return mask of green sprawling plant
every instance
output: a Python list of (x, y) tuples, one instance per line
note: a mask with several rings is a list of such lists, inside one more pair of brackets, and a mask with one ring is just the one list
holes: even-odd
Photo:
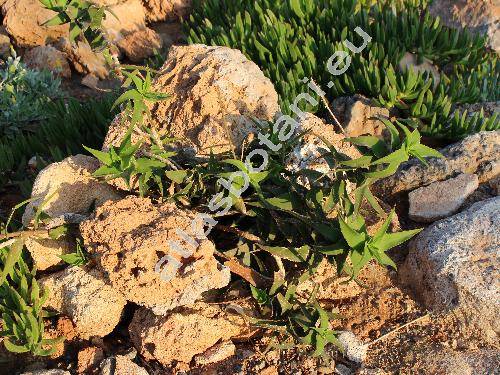
[(51, 100), (60, 96), (60, 80), (53, 77), (51, 73), (47, 71), (37, 71), (26, 68), (26, 67), (15, 54), (6, 60), (5, 65), (0, 68), (0, 138), (4, 138), (10, 141), (24, 132), (28, 131), (33, 122), (45, 119), (49, 116), (45, 109), (47, 105)]
[[(370, 190), (370, 186), (379, 179), (393, 174), (401, 163), (415, 156), (426, 163), (426, 157), (441, 157), (438, 152), (422, 144), (419, 131), (399, 122), (395, 123), (382, 119), (390, 135), (388, 142), (372, 136), (364, 136), (348, 139), (364, 154), (359, 159), (352, 159), (338, 152), (332, 144), (321, 155), (331, 168), (327, 174), (307, 169), (293, 172), (286, 168), (288, 158), (292, 150), (300, 141), (302, 134), (285, 143), (279, 152), (270, 152), (269, 165), (261, 172), (250, 172), (243, 161), (245, 156), (259, 145), (251, 143), (240, 158), (229, 155), (212, 155), (206, 159), (180, 160), (171, 149), (171, 138), (160, 139), (151, 131), (136, 129), (136, 136), (143, 139), (131, 144), (132, 127), (119, 147), (113, 147), (106, 153), (89, 149), (104, 165), (94, 176), (106, 179), (122, 179), (133, 189), (156, 200), (172, 201), (190, 210), (206, 214), (212, 197), (219, 195), (218, 202), (229, 197), (232, 209), (219, 219), (220, 229), (217, 225), (211, 239), (219, 245), (217, 255), (224, 259), (236, 260), (249, 271), (241, 276), (250, 283), (252, 292), (260, 307), (262, 319), (251, 319), (257, 325), (271, 329), (283, 340), (313, 346), (317, 355), (321, 354), (326, 344), (336, 342), (336, 333), (329, 328), (328, 319), (337, 317), (334, 313), (323, 310), (315, 300), (314, 293), (297, 292), (301, 283), (313, 276), (316, 268), (323, 260), (335, 265), (339, 273), (356, 279), (361, 269), (372, 260), (386, 266), (396, 267), (387, 252), (415, 235), (419, 230), (388, 233), (392, 213), (385, 213)], [(365, 201), (385, 220), (378, 232), (369, 235), (364, 217)], [(221, 179), (229, 179), (236, 172), (247, 173), (249, 187), (240, 195), (235, 194), (246, 184), (241, 176), (232, 179), (232, 191), (222, 185)], [(270, 124), (259, 124), (264, 132), (272, 132)], [(145, 144), (151, 144), (151, 151), (137, 150)], [(279, 143), (277, 134), (272, 133), (270, 140)], [(309, 184), (298, 183), (304, 177), (308, 178)], [(348, 182), (356, 186), (348, 192)]]
[[(5, 347), (9, 351), (16, 353), (24, 353), (29, 352), (37, 356), (49, 356), (57, 350), (56, 345), (65, 339), (63, 337), (48, 339), (44, 337), (45, 327), (44, 319), (53, 315), (42, 308), (49, 294), (49, 290), (41, 290), (36, 279), (36, 266), (30, 266), (31, 258), (25, 248), (25, 241), (31, 235), (27, 232), (22, 232), (9, 233), (8, 229), (10, 228), (14, 212), (29, 201), (25, 201), (16, 206), (6, 223), (1, 226), (0, 239), (0, 305), (1, 327), (0, 336)], [(34, 217), (34, 226), (35, 230), (49, 218), (43, 213), (44, 201), (36, 210)], [(52, 239), (59, 239), (67, 233), (67, 226), (59, 226), (47, 230), (46, 234)]]
[[(377, 100), (380, 105), (399, 109), (401, 118), (417, 120), (425, 134), (453, 139), (462, 137), (480, 129), (500, 129), (499, 121), (495, 120), (486, 125), (487, 119), (478, 120), (483, 124), (458, 128), (451, 111), (453, 105), (499, 99), (498, 83), (500, 68), (496, 54), (488, 53), (485, 47), (485, 38), (445, 27), (425, 11), (428, 1), (417, 1), (297, 0), (244, 0), (236, 2), (229, 0), (195, 0), (194, 11), (185, 24), (189, 42), (228, 46), (239, 49), (249, 58), (257, 63), (274, 84), (281, 98), (282, 107), (286, 112), (297, 95), (309, 91), (302, 81), (304, 77), (311, 77), (326, 91), (328, 100), (358, 93)], [(421, 63), (425, 57), (439, 68), (442, 81), (437, 86), (430, 76), (399, 70), (398, 65), (405, 52), (415, 53)], [(351, 67), (343, 74), (334, 78), (326, 69), (327, 60), (337, 51), (346, 51), (352, 56)], [(361, 45), (361, 37), (353, 30), (359, 26), (373, 39), (361, 53), (353, 54), (342, 44), (347, 39), (355, 45)], [(315, 112), (323, 109), (306, 104), (303, 109)]]
[(24, 245), (19, 241), (9, 247), (0, 248), (0, 263), (2, 267), (2, 274), (0, 280), (0, 310), (2, 321), (2, 331), (0, 331), (0, 337), (3, 337), (3, 343), (6, 349), (15, 353), (21, 353), (30, 352), (34, 355), (41, 356), (49, 356), (57, 350), (56, 345), (65, 338), (48, 339), (44, 338), (44, 318), (51, 316), (42, 307), (48, 295), (48, 290), (41, 291), (35, 278), (36, 268), (30, 269), (22, 254), (20, 254), (15, 264), (8, 264), (13, 261), (8, 255), (21, 253)]

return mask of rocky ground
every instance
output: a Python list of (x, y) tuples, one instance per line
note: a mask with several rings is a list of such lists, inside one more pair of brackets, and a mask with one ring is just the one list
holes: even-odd
[[(42, 283), (53, 291), (45, 305), (61, 314), (47, 326), (50, 336), (66, 336), (57, 353), (47, 360), (8, 353), (1, 347), (0, 374), (49, 375), (84, 374), (122, 375), (173, 374), (447, 374), (499, 374), (500, 290), (499, 279), (500, 221), (500, 131), (479, 132), (441, 149), (442, 159), (431, 158), (427, 166), (413, 159), (403, 164), (395, 175), (379, 181), (374, 191), (387, 207), (395, 207), (398, 218), (391, 227), (405, 229), (426, 228), (409, 243), (391, 251), (399, 269), (389, 270), (371, 262), (359, 275), (359, 282), (348, 282), (348, 278), (338, 278), (331, 264), (322, 264), (314, 277), (302, 288), (318, 288), (317, 297), (324, 307), (337, 310), (343, 317), (333, 323), (345, 348), (344, 353), (330, 346), (323, 357), (315, 358), (307, 347), (279, 351), (266, 331), (251, 326), (245, 317), (256, 313), (250, 295), (231, 275), (229, 268), (214, 257), (215, 247), (210, 240), (202, 240), (180, 274), (167, 285), (154, 272), (155, 263), (172, 251), (168, 240), (186, 241), (175, 230), (180, 227), (188, 232), (193, 213), (167, 203), (159, 205), (124, 190), (123, 184), (98, 181), (91, 175), (100, 165), (92, 156), (75, 155), (45, 168), (36, 179), (32, 194), (35, 199), (24, 211), (23, 222), (28, 227), (40, 202), (47, 200), (43, 210), (52, 218), (76, 221), (92, 262), (84, 268), (64, 266), (56, 255), (70, 251), (67, 239), (31, 238), (26, 245), (39, 269)], [(270, 80), (239, 51), (223, 47), (185, 46), (173, 46), (154, 86), (173, 95), (170, 102), (153, 107), (149, 127), (171, 133), (180, 140), (176, 146), (188, 155), (203, 155), (208, 148), (219, 147), (219, 151), (237, 150), (248, 136), (256, 131), (251, 118), (271, 120), (279, 109), (277, 95)], [(66, 29), (41, 27), (39, 21), (48, 17), (36, 0), (1, 0), (4, 27), (0, 34), (26, 50), (25, 58), (31, 66), (53, 67), (64, 78), (81, 79), (89, 86), (105, 85), (106, 74), (99, 56), (65, 43)], [(128, 21), (119, 25), (110, 20), (107, 28), (121, 54), (131, 61), (141, 61), (155, 50), (180, 41), (177, 19), (188, 10), (184, 1), (127, 0), (123, 1), (102, 1)], [(391, 115), (361, 96), (337, 99), (333, 106), (348, 137), (367, 133), (383, 137), (381, 125), (371, 119), (376, 114)], [(300, 126), (320, 132), (350, 156), (358, 152), (342, 143), (344, 136), (334, 132), (323, 120), (311, 115)], [(324, 165), (308, 165), (318, 151), (316, 140), (305, 139), (290, 162), (291, 168), (311, 167), (320, 170)], [(102, 150), (119, 143), (128, 128), (119, 122), (119, 114), (108, 133)], [(490, 38), (498, 36), (490, 21), (473, 18), (478, 27), (487, 27)], [(468, 14), (457, 10), (461, 23), (467, 22)], [(371, 228), (382, 225), (377, 219), (372, 219)], [(445, 9), (443, 4), (432, 9), (438, 13)], [(490, 103), (493, 112), (498, 112), (498, 103)], [(151, 247), (164, 249), (152, 253)]]

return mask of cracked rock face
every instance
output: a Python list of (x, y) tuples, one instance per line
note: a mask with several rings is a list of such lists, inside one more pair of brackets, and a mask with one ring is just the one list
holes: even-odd
[[(256, 64), (248, 60), (240, 51), (224, 47), (199, 45), (177, 46), (172, 47), (165, 63), (153, 84), (152, 90), (170, 94), (171, 98), (150, 106), (151, 116), (146, 125), (156, 130), (161, 134), (167, 134), (178, 139), (177, 147), (191, 155), (209, 155), (211, 149), (215, 154), (239, 148), (246, 137), (257, 130), (253, 119), (272, 120), (279, 109), (278, 96), (270, 80), (266, 78)], [(110, 145), (119, 145), (129, 126), (121, 120), (122, 116), (118, 115), (111, 125), (102, 148), (107, 150)], [(139, 136), (134, 136), (131, 141), (136, 142)]]
[(400, 276), (406, 283), (414, 288), (429, 308), (440, 311), (451, 311), (457, 309), (464, 313), (471, 323), (476, 325), (486, 339), (494, 342), (498, 340), (500, 316), (499, 250), (500, 238), (500, 197), (495, 197), (475, 204), (461, 213), (435, 223), (419, 234), (410, 244), (410, 251), (403, 268), (399, 272)]
[(80, 337), (86, 339), (95, 336), (102, 337), (112, 332), (120, 320), (123, 309), (126, 303), (125, 299), (120, 294), (104, 283), (96, 272), (84, 270), (78, 267), (69, 267), (64, 270), (40, 279), (41, 286), (49, 288), (50, 293), (46, 306), (69, 316), (73, 322)]
[(480, 183), (487, 182), (500, 174), (500, 130), (495, 131), (485, 131), (474, 134), (457, 143), (447, 146), (440, 151), (445, 158), (429, 158), (427, 167), (415, 158), (402, 164), (394, 175), (376, 182), (373, 187), (375, 192), (381, 197), (387, 197), (397, 193), (411, 190), (464, 173), (477, 174)]
[(145, 308), (137, 310), (129, 327), (132, 342), (142, 356), (148, 360), (155, 359), (166, 366), (175, 360), (188, 363), (192, 360), (194, 356), (205, 352), (221, 341), (226, 341), (247, 334), (250, 330), (248, 324), (242, 316), (226, 312), (216, 305), (211, 305), (200, 303), (188, 308), (182, 308), (164, 316), (156, 316)]
[[(195, 217), (193, 213), (179, 209), (173, 204), (168, 203), (155, 205), (148, 199), (130, 196), (120, 201), (104, 205), (97, 210), (94, 217), (80, 224), (81, 233), (88, 251), (96, 260), (98, 269), (104, 274), (107, 282), (124, 296), (127, 300), (152, 309), (157, 314), (163, 314), (176, 307), (193, 303), (200, 298), (204, 291), (225, 287), (230, 282), (230, 270), (219, 263), (213, 256), (215, 248), (212, 242), (207, 239), (195, 239), (197, 247), (183, 239), (177, 230), (182, 230), (194, 239), (192, 227), (192, 222)], [(191, 253), (182, 255), (172, 241), (177, 241), (179, 247)], [(166, 281), (162, 278), (160, 272), (168, 271), (171, 279)], [(172, 256), (173, 260), (156, 265), (167, 256)], [(176, 264), (180, 266), (171, 268)]]

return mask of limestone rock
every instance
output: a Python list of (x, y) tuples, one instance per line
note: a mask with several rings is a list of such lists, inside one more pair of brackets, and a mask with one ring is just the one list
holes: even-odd
[(470, 350), (463, 352), (455, 351), (446, 348), (438, 350), (435, 350), (427, 355), (424, 363), (419, 363), (419, 368), (414, 369), (420, 371), (422, 367), (426, 369), (426, 374), (467, 375), (490, 374), (494, 374), (500, 366), (500, 350), (496, 349), (490, 349)]
[(204, 353), (196, 355), (194, 358), (195, 362), (198, 366), (202, 366), (222, 361), (234, 355), (236, 350), (236, 348), (232, 341), (226, 341), (219, 343), (208, 349)]
[[(173, 46), (166, 61), (152, 87), (154, 91), (172, 94), (171, 98), (151, 106), (151, 118), (146, 125), (157, 130), (161, 134), (167, 134), (180, 140), (178, 146), (189, 154), (208, 155), (211, 148), (214, 153), (224, 152), (240, 146), (249, 133), (257, 132), (253, 119), (272, 120), (279, 109), (278, 96), (272, 84), (254, 63), (250, 61), (239, 51), (224, 47), (210, 47), (203, 45)], [(118, 145), (129, 127), (121, 121), (120, 114), (111, 125), (102, 148), (107, 149), (111, 145)], [(136, 142), (138, 137), (134, 136), (131, 141)]]
[(435, 0), (429, 8), (430, 14), (436, 17), (439, 16), (442, 22), (449, 27), (458, 28), (465, 28), (480, 35), (487, 35), (490, 47), (500, 53), (500, 23), (499, 19), (500, 13), (500, 4), (495, 0)]
[(104, 358), (104, 354), (103, 349), (95, 346), (91, 346), (78, 351), (78, 365), (77, 370), (78, 374), (92, 374), (99, 365)]
[(249, 328), (247, 323), (243, 317), (225, 312), (215, 305), (200, 303), (191, 307), (182, 309), (165, 316), (156, 316), (150, 311), (144, 308), (137, 310), (129, 327), (131, 339), (134, 345), (145, 359), (150, 360), (155, 359), (167, 366), (174, 360), (189, 363), (195, 355), (203, 353), (220, 341), (226, 341), (248, 333)]
[(147, 22), (157, 22), (161, 21), (170, 20), (180, 19), (186, 17), (191, 9), (192, 0), (142, 0), (146, 11)]
[(455, 107), (461, 112), (467, 110), (469, 117), (476, 113), (483, 111), (485, 117), (492, 117), (496, 113), (500, 113), (500, 101), (496, 101), (494, 102), (483, 102), (470, 104), (468, 103), (461, 104)]
[(433, 77), (434, 81), (434, 88), (438, 85), (440, 81), (440, 73), (436, 66), (434, 66), (430, 60), (424, 57), (422, 62), (419, 64), (417, 55), (413, 54), (407, 51), (402, 58), (399, 63), (399, 69), (403, 71), (410, 69), (413, 69), (415, 73), (423, 73), (421, 74), (429, 73)]
[(121, 355), (117, 355), (106, 359), (102, 362), (100, 366), (101, 370), (100, 375), (148, 375), (148, 372), (143, 368), (137, 364), (132, 361), (128, 356)]
[(338, 114), (338, 119), (342, 125), (345, 133), (349, 137), (354, 137), (367, 134), (379, 136), (383, 134), (385, 130), (385, 127), (381, 121), (375, 119), (376, 116), (389, 117), (389, 111), (385, 108), (376, 106), (368, 99), (360, 95), (353, 95), (355, 96), (339, 98), (333, 101), (333, 110), (335, 114)]
[(110, 185), (98, 181), (90, 175), (99, 167), (99, 163), (97, 159), (83, 155), (75, 155), (67, 158), (60, 162), (51, 164), (42, 170), (37, 177), (34, 183), (32, 193), (32, 197), (36, 199), (28, 204), (23, 216), (23, 224), (28, 227), (36, 212), (35, 208), (46, 201), (43, 207), (43, 211), (51, 217), (55, 217), (70, 213), (81, 214), (87, 213), (93, 205), (97, 207), (109, 200), (115, 200), (121, 198)]
[[(94, 218), (82, 223), (80, 229), (86, 246), (97, 262), (97, 267), (105, 274), (107, 282), (124, 295), (127, 300), (153, 309), (158, 315), (176, 307), (193, 303), (206, 291), (226, 286), (230, 280), (230, 271), (219, 263), (213, 256), (215, 248), (212, 242), (207, 239), (194, 239), (192, 226), (195, 217), (193, 213), (176, 208), (175, 204), (168, 203), (154, 206), (149, 199), (130, 196), (123, 200), (106, 204), (97, 210)], [(189, 243), (178, 234), (178, 230), (183, 230), (193, 238), (197, 247)], [(170, 280), (162, 279), (162, 272), (170, 271)], [(173, 257), (168, 262), (163, 263), (167, 256)], [(178, 261), (179, 268), (171, 267)], [(187, 251), (191, 254), (180, 254)]]
[(63, 263), (59, 255), (70, 253), (74, 251), (70, 242), (65, 239), (54, 240), (49, 238), (28, 238), (25, 243), (26, 248), (28, 249), (37, 267), (37, 270), (42, 271), (52, 267)]
[(132, 62), (139, 62), (154, 54), (155, 50), (159, 51), (162, 47), (163, 41), (159, 35), (154, 30), (147, 28), (130, 34), (118, 42), (118, 46)]
[(410, 244), (410, 251), (403, 268), (399, 272), (400, 276), (406, 283), (414, 288), (429, 308), (439, 311), (449, 311), (458, 310), (470, 319), (470, 324), (475, 324), (486, 339), (496, 341), (500, 330), (500, 286), (499, 282), (500, 206), (500, 196), (475, 204), (467, 210), (449, 218), (436, 222), (418, 235)]
[(374, 184), (374, 190), (380, 197), (386, 197), (400, 192), (412, 190), (422, 186), (428, 185), (433, 182), (445, 180), (462, 173), (477, 174), (480, 183), (488, 181), (500, 173), (500, 130), (495, 131), (484, 131), (471, 135), (459, 142), (446, 147), (440, 151), (445, 158), (428, 158), (428, 166), (415, 159), (403, 163), (395, 174)]
[(409, 217), (413, 220), (419, 222), (430, 222), (447, 217), (458, 211), (468, 197), (477, 189), (479, 185), (477, 176), (473, 174), (461, 174), (458, 177), (439, 182), (435, 182), (425, 187), (422, 187), (409, 193), (409, 201), (410, 205), (409, 212)]
[(363, 363), (366, 359), (367, 354), (368, 346), (364, 344), (357, 338), (355, 334), (349, 331), (341, 331), (337, 337), (342, 346), (344, 350), (344, 353), (347, 357), (350, 360), (357, 363)]
[(28, 51), (24, 56), (24, 61), (28, 67), (38, 70), (42, 70), (46, 69), (61, 77), (67, 78), (71, 78), (71, 69), (64, 53), (61, 52), (51, 46), (38, 46)]
[(74, 324), (81, 338), (86, 339), (95, 336), (102, 337), (112, 332), (120, 320), (123, 309), (126, 303), (125, 299), (117, 292), (103, 282), (95, 270), (86, 271), (78, 267), (70, 267), (60, 272), (55, 273), (41, 279), (40, 284), (50, 289), (50, 295), (45, 305), (70, 317)]
[(113, 4), (110, 4), (109, 9), (110, 11), (106, 13), (106, 18), (102, 24), (105, 31), (107, 39), (112, 43), (116, 43), (118, 42), (127, 35), (136, 31), (146, 28), (145, 10), (140, 0), (126, 0), (124, 1), (118, 1)]
[(87, 43), (77, 42), (76, 45), (70, 43), (69, 39), (65, 38), (61, 38), (57, 44), (56, 43), (57, 48), (65, 53), (77, 72), (83, 74), (90, 74), (98, 78), (103, 79), (107, 78), (109, 74), (109, 68), (103, 55), (100, 53), (92, 51), (91, 47)]
[(56, 13), (43, 7), (39, 0), (7, 0), (2, 7), (2, 12), (4, 16), (3, 23), (7, 31), (11, 36), (17, 47), (28, 48), (44, 45), (58, 40), (62, 37), (68, 35), (69, 31), (68, 25), (50, 26), (41, 26), (42, 24), (56, 15)]

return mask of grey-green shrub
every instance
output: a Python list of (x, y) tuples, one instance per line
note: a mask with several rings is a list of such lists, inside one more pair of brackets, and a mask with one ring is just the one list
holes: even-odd
[(60, 87), (60, 80), (47, 71), (38, 71), (29, 69), (21, 62), (20, 58), (14, 55), (6, 60), (5, 65), (0, 71), (0, 137), (6, 136), (12, 138), (21, 132), (29, 130), (30, 126), (33, 122), (41, 120), (47, 117), (45, 106), (54, 98), (61, 96)]

